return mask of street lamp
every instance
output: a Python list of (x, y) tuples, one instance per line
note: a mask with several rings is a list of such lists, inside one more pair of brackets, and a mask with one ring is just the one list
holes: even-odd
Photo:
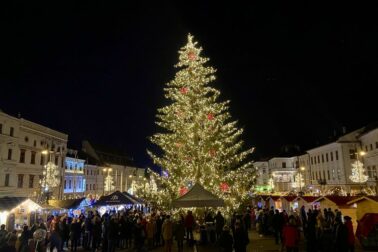
[(299, 174), (299, 178), (300, 192), (302, 192), (302, 172), (305, 171), (305, 167), (301, 166), (300, 169)]

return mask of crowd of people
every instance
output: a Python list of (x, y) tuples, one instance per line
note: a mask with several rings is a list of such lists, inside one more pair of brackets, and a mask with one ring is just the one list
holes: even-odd
[(123, 249), (131, 249), (135, 251), (145, 251), (164, 246), (164, 251), (171, 252), (173, 246), (177, 246), (177, 251), (183, 251), (185, 242), (188, 246), (211, 243), (219, 247), (222, 252), (245, 252), (249, 242), (248, 231), (254, 227), (260, 236), (274, 236), (275, 242), (288, 252), (293, 251), (298, 251), (300, 242), (303, 238), (309, 252), (328, 251), (345, 252), (354, 250), (354, 236), (352, 222), (349, 216), (342, 217), (341, 212), (337, 210), (325, 209), (321, 211), (302, 208), (298, 211), (292, 211), (288, 214), (285, 210), (281, 211), (270, 208), (261, 209), (250, 207), (242, 214), (234, 214), (226, 220), (221, 212), (215, 213), (211, 211), (196, 216), (191, 211), (176, 213), (174, 217), (161, 211), (153, 211), (147, 214), (138, 210), (132, 210), (120, 212), (112, 211), (100, 215), (97, 211), (89, 211), (84, 215), (73, 217), (65, 215), (50, 216), (46, 222), (23, 227), (23, 231), (17, 235), (15, 231), (7, 232), (4, 225), (1, 226), (0, 235), (0, 252), (45, 252), (49, 247), (51, 251), (61, 251), (65, 248), (70, 251), (76, 251), (79, 246), (88, 251), (114, 252), (116, 248)]
[(171, 252), (173, 246), (177, 246), (178, 251), (183, 251), (185, 241), (189, 246), (193, 246), (197, 243), (217, 243), (227, 251), (232, 251), (233, 247), (237, 251), (244, 252), (248, 240), (248, 235), (242, 219), (235, 215), (233, 219), (233, 224), (231, 228), (226, 224), (223, 216), (219, 211), (215, 216), (211, 211), (201, 218), (197, 217), (190, 211), (177, 214), (175, 218), (163, 212), (153, 211), (147, 214), (136, 210), (120, 212), (106, 212), (102, 216), (96, 211), (90, 211), (75, 217), (70, 217), (65, 214), (60, 216), (56, 215), (48, 218), (46, 223), (35, 224), (30, 227), (24, 225), (23, 230), (19, 235), (16, 231), (7, 232), (4, 225), (1, 226), (0, 235), (0, 252), (45, 252), (48, 248), (52, 251), (77, 251), (78, 246), (88, 251), (114, 252), (116, 248), (123, 249), (132, 249), (136, 251), (144, 251), (164, 246), (164, 251)]
[(288, 252), (293, 251), (298, 251), (300, 240), (303, 239), (306, 245), (306, 251), (311, 252), (316, 252), (320, 251), (325, 252), (330, 251), (343, 252), (354, 251), (355, 239), (351, 217), (347, 216), (342, 217), (341, 212), (337, 210), (323, 209), (323, 211), (316, 209), (310, 209), (306, 210), (303, 205), (299, 211), (292, 211), (288, 214), (284, 209), (282, 212), (272, 209), (260, 209), (256, 210), (256, 228), (260, 236), (267, 235), (274, 235), (276, 244), (281, 244)]

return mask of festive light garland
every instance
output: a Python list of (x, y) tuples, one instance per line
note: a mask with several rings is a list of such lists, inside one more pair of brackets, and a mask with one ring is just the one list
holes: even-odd
[[(245, 162), (246, 158), (252, 153), (253, 149), (242, 151), (243, 142), (241, 136), (244, 130), (236, 128), (237, 121), (232, 121), (229, 112), (229, 101), (218, 102), (220, 92), (207, 84), (215, 80), (215, 69), (204, 65), (210, 60), (201, 56), (202, 48), (196, 46), (198, 42), (193, 42), (193, 36), (188, 35), (188, 43), (179, 50), (179, 63), (174, 66), (180, 69), (173, 80), (168, 83), (164, 89), (166, 98), (172, 103), (158, 110), (156, 124), (163, 129), (162, 133), (157, 133), (150, 138), (151, 142), (161, 148), (163, 155), (158, 155), (148, 150), (148, 152), (155, 164), (161, 167), (168, 173), (167, 177), (151, 173), (161, 189), (156, 192), (157, 203), (167, 205), (180, 194), (184, 192), (188, 184), (200, 183), (206, 189), (224, 199), (229, 209), (238, 208), (242, 201), (248, 197), (248, 192), (252, 190), (255, 177), (255, 169), (252, 169), (252, 162)], [(225, 183), (228, 187), (226, 191)]]
[(369, 178), (368, 176), (363, 173), (365, 173), (365, 169), (363, 167), (363, 163), (358, 160), (351, 164), (352, 168), (353, 166), (352, 171), (352, 175), (349, 176), (350, 180), (356, 183), (365, 183), (368, 179)]

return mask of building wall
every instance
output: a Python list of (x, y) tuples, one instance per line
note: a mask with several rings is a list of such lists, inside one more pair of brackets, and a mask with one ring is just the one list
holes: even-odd
[(376, 192), (378, 192), (378, 129), (375, 129), (361, 136), (360, 137), (361, 145), (362, 149), (366, 152), (366, 155), (361, 158), (364, 164), (364, 168), (366, 169), (366, 173), (369, 177), (367, 185)]
[[(63, 166), (67, 145), (68, 135), (51, 129), (24, 119), (13, 117), (0, 111), (0, 125), (1, 130), (0, 135), (0, 196), (12, 195), (16, 196), (33, 197), (40, 195), (41, 190), (41, 186), (39, 182), (43, 175), (44, 165), (49, 161), (57, 164), (60, 171), (59, 180), (63, 181)], [(62, 182), (59, 187), (53, 189), (53, 197), (58, 198), (62, 196)], [(42, 154), (43, 149), (50, 152), (46, 155)]]
[(85, 196), (85, 192), (86, 180), (84, 174), (84, 170), (85, 160), (76, 158), (74, 157), (66, 157), (65, 160), (65, 177), (63, 183), (63, 188), (65, 196), (65, 198), (72, 198), (81, 197)]

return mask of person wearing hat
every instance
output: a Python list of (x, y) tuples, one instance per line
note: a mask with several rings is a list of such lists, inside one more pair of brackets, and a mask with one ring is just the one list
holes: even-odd
[(233, 239), (231, 233), (230, 235), (230, 230), (229, 226), (225, 225), (224, 224), (222, 231), (222, 232), (219, 238), (218, 242), (222, 252), (232, 252), (233, 248)]
[(344, 223), (348, 231), (348, 251), (354, 252), (355, 237), (354, 234), (353, 229), (352, 218), (349, 216), (344, 216)]

